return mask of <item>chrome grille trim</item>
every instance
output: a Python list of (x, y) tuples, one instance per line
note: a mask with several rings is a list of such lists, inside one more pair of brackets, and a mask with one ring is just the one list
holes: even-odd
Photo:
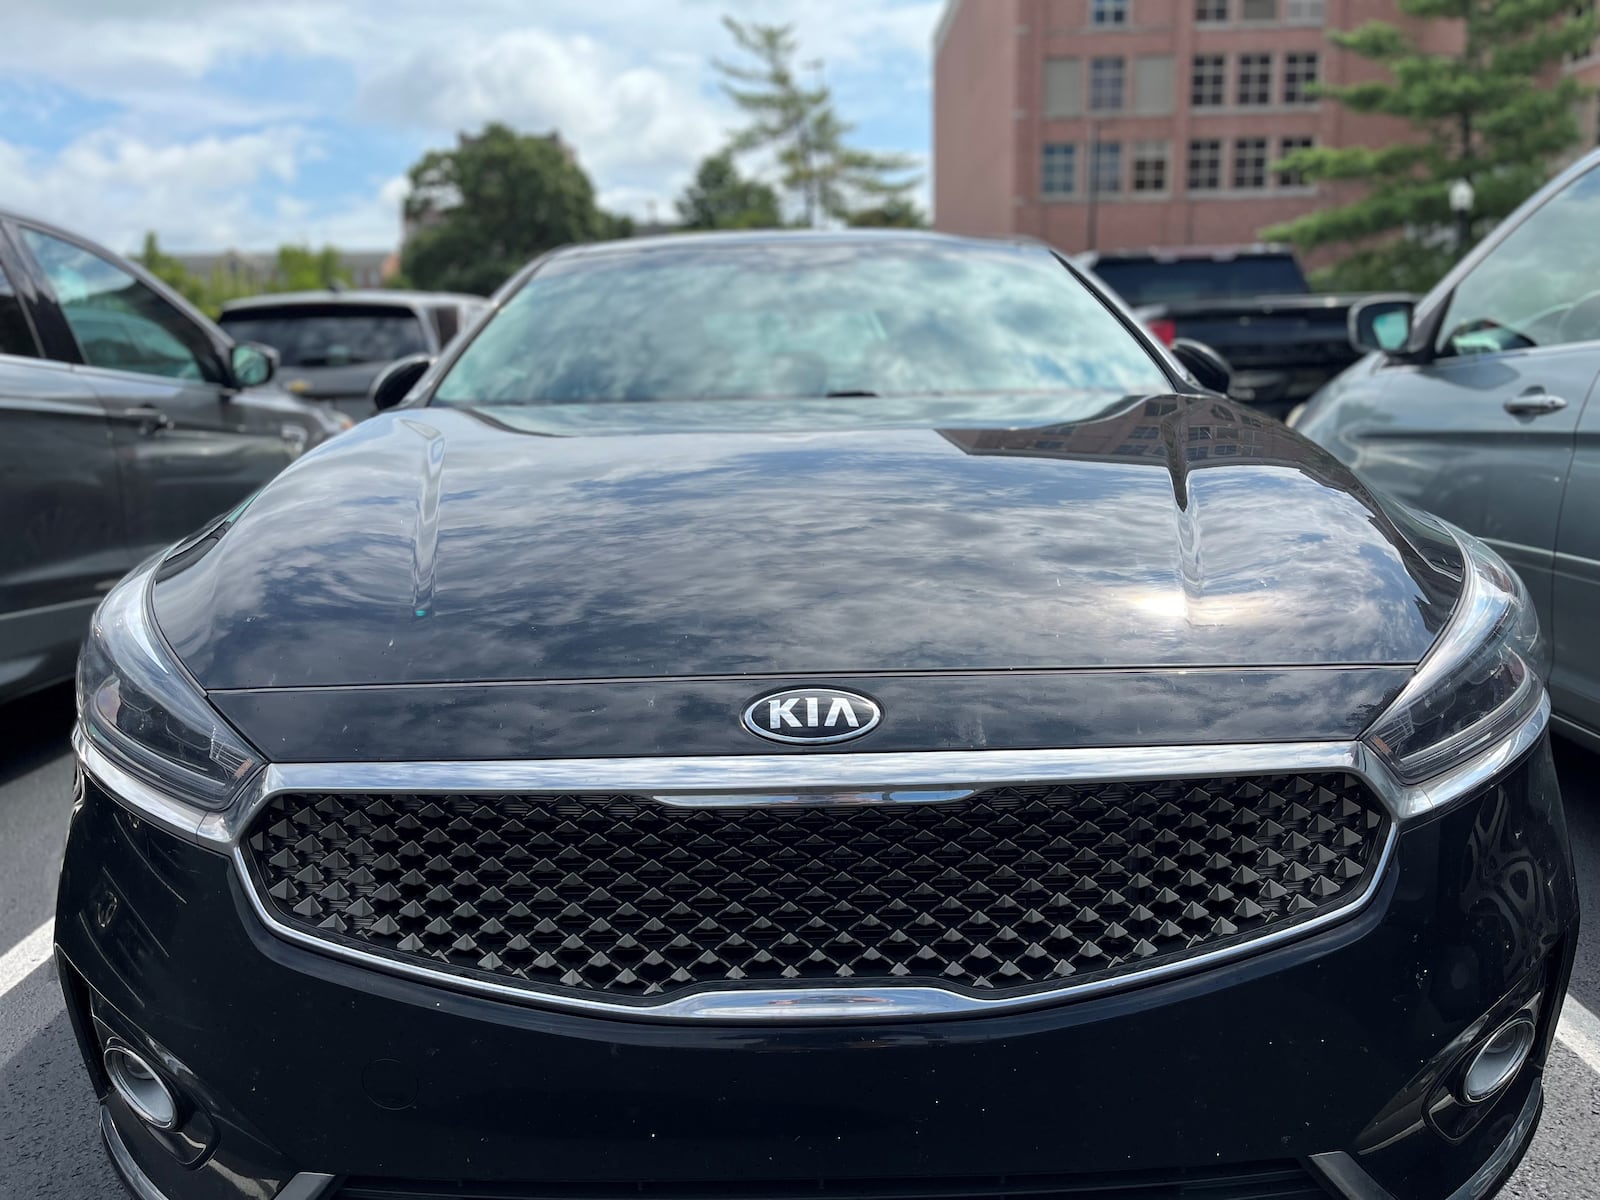
[[(1004, 751), (449, 762), (273, 764), (266, 769), (245, 801), (229, 812), (183, 817), (175, 801), (118, 768), (76, 730), (73, 741), (80, 761), (117, 802), (172, 833), (213, 852), (231, 856), (251, 908), (266, 927), (284, 940), (387, 973), (522, 1004), (639, 1020), (835, 1020), (982, 1014), (1085, 998), (1211, 967), (1305, 937), (1362, 913), (1384, 881), (1402, 822), (1459, 800), (1492, 779), (1538, 742), (1551, 718), (1547, 696), (1533, 714), (1500, 744), (1432, 779), (1412, 786), (1400, 782), (1365, 744), (1358, 741)], [(1331, 913), (1244, 944), (1126, 976), (1013, 998), (982, 999), (924, 987), (839, 988), (708, 991), (650, 1007), (554, 996), (413, 966), (311, 937), (277, 922), (248, 883), (240, 836), (270, 797), (288, 791), (407, 792), (617, 790), (663, 798), (763, 791), (788, 798), (802, 791), (966, 788), (1013, 783), (1134, 781), (1200, 775), (1235, 776), (1342, 770), (1361, 777), (1394, 819), (1367, 887), (1359, 898)]]

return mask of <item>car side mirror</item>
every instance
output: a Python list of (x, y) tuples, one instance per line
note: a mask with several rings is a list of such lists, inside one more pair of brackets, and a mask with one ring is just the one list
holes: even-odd
[(232, 386), (239, 389), (262, 386), (272, 379), (278, 366), (278, 352), (273, 348), (256, 343), (237, 343), (230, 349), (229, 366)]
[(368, 391), (368, 397), (376, 410), (383, 411), (394, 407), (402, 401), (434, 362), (434, 356), (418, 353), (396, 360), (384, 368), (374, 379)]
[(1359, 301), (1350, 308), (1348, 316), (1348, 334), (1351, 345), (1359, 351), (1392, 354), (1403, 352), (1411, 339), (1416, 301), (1408, 297), (1380, 296)]
[(1170, 348), (1173, 355), (1201, 386), (1226, 396), (1230, 387), (1233, 373), (1231, 366), (1223, 356), (1210, 346), (1192, 339), (1180, 338), (1174, 340)]

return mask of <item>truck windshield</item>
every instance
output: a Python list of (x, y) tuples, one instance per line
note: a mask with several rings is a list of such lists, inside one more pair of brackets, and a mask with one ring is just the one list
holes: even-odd
[(1296, 261), (1290, 255), (1259, 255), (1223, 259), (1177, 258), (1165, 261), (1148, 258), (1103, 258), (1094, 265), (1095, 273), (1128, 304), (1138, 306), (1219, 299), (1241, 299), (1267, 295), (1302, 295), (1310, 290)]
[(434, 403), (480, 407), (607, 406), (607, 420), (658, 424), (666, 413), (642, 414), (640, 402), (738, 410), (740, 401), (827, 401), (831, 410), (900, 407), (904, 398), (1163, 391), (1172, 386), (1156, 359), (1107, 307), (1052, 255), (1040, 248), (922, 238), (880, 240), (796, 237), (605, 250), (556, 258), (537, 271), (476, 336), (440, 383)]

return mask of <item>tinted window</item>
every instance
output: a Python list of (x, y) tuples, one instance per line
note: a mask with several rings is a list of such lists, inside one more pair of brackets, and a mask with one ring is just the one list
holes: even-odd
[(383, 362), (430, 350), (417, 315), (404, 306), (310, 305), (291, 307), (251, 308), (223, 314), (221, 322), (230, 334), (239, 340), (261, 342), (279, 351), (282, 365), (293, 367), (316, 367)]
[(89, 365), (174, 378), (222, 382), (222, 367), (203, 331), (147, 285), (105, 259), (77, 245), (31, 229), (22, 230), (23, 239), (43, 271), (77, 341), (84, 360)]
[(1492, 250), (1458, 285), (1441, 327), (1440, 353), (1467, 354), (1600, 340), (1600, 245), (1594, 234), (1600, 227), (1600, 170), (1590, 170), (1538, 209)]
[(0, 354), (7, 354), (31, 357), (38, 357), (38, 352), (28, 320), (21, 303), (3, 267), (0, 267)]
[(437, 305), (430, 309), (441, 347), (447, 344), (459, 330), (459, 309), (454, 305)]
[(870, 411), (875, 398), (1105, 389), (1125, 393), (1168, 389), (1166, 377), (1145, 349), (1067, 269), (1042, 249), (921, 242), (829, 242), (798, 238), (788, 242), (573, 256), (548, 263), (483, 327), (440, 385), (435, 398), (445, 403), (537, 406), (649, 401), (853, 397), (851, 404)]
[(1308, 288), (1298, 266), (1290, 256), (1261, 256), (1228, 260), (1188, 259), (1161, 262), (1144, 259), (1103, 259), (1094, 266), (1095, 273), (1131, 306), (1195, 300), (1239, 298), (1273, 294), (1304, 294)]

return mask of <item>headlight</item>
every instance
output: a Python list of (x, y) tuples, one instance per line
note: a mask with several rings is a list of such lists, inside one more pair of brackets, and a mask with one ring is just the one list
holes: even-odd
[(180, 802), (211, 812), (230, 805), (263, 764), (260, 756), (211, 709), (198, 688), (174, 661), (155, 627), (148, 606), (148, 592), (153, 570), (143, 569), (123, 580), (107, 595), (95, 615), (78, 664), (78, 712), (84, 736), (114, 764)]
[(1503, 741), (1541, 708), (1548, 665), (1535, 611), (1522, 584), (1499, 556), (1474, 537), (1450, 528), (1464, 552), (1464, 589), (1449, 624), (1400, 695), (1366, 732), (1365, 739), (1404, 783), (1417, 783), (1432, 778)]

